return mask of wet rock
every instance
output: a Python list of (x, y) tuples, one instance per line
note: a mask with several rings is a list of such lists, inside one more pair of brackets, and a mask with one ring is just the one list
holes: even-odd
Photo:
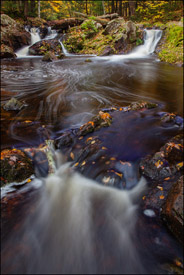
[(6, 45), (2, 44), (1, 47), (0, 54), (0, 58), (16, 58), (16, 54), (14, 52), (12, 48)]
[(50, 174), (54, 173), (56, 169), (54, 155), (54, 145), (53, 141), (49, 139), (50, 140), (45, 140), (45, 142), (38, 147), (26, 148), (23, 149), (23, 150), (29, 157), (32, 161), (34, 169), (34, 174), (35, 174), (37, 178), (49, 176), (47, 175)]
[(100, 115), (95, 116), (92, 120), (80, 127), (79, 132), (78, 130), (78, 135), (85, 135), (96, 130), (100, 129), (101, 127), (105, 127), (110, 126), (112, 122), (112, 118), (110, 114), (109, 113), (100, 111), (99, 114)]
[(174, 184), (173, 185), (169, 193), (165, 204), (162, 210), (162, 217), (164, 221), (165, 221), (169, 228), (178, 239), (179, 241), (183, 243), (183, 224), (184, 220), (183, 211), (183, 176), (181, 176), (178, 181)]
[[(130, 116), (134, 120), (137, 115), (139, 116), (138, 112), (143, 112), (148, 110), (149, 102), (141, 102), (136, 105), (138, 110), (131, 109), (131, 105), (127, 106), (128, 107), (103, 109), (99, 114), (83, 125), (79, 129), (75, 129), (75, 132), (70, 131), (65, 133), (59, 138), (55, 144), (57, 149), (60, 149), (67, 158), (68, 161), (71, 161), (74, 168), (86, 176), (96, 180), (103, 185), (113, 186), (121, 189), (126, 188), (130, 188), (136, 184), (137, 180), (132, 174), (132, 164), (128, 161), (125, 155), (126, 148), (128, 144), (120, 143), (119, 138), (122, 142), (122, 135), (126, 127), (125, 122), (125, 116)], [(136, 148), (131, 149), (134, 155)], [(118, 127), (122, 124), (122, 130)], [(152, 105), (153, 107), (158, 105)]]
[(145, 102), (134, 102), (128, 107), (132, 110), (139, 110), (144, 108), (149, 109), (155, 108), (159, 105), (155, 103)]
[(114, 48), (113, 50), (110, 46), (106, 46), (104, 50), (103, 48), (102, 54), (101, 52), (100, 56), (107, 56), (115, 53)]
[(43, 39), (47, 36), (48, 32), (48, 28), (44, 26), (45, 27), (40, 27), (39, 30), (40, 31), (39, 34), (41, 38), (42, 39)]
[(54, 60), (57, 60), (57, 58), (55, 54), (49, 51), (50, 52), (46, 53), (42, 59), (42, 61), (51, 62)]
[(25, 153), (20, 150), (16, 149), (6, 149), (2, 151), (1, 152), (1, 162), (0, 160), (1, 166), (1, 186), (2, 186), (7, 183), (14, 182), (20, 182), (26, 179), (32, 175), (33, 173), (33, 166), (31, 161), (25, 154)]
[(49, 40), (43, 40), (36, 43), (29, 48), (29, 54), (32, 55), (43, 55), (49, 52), (51, 52), (55, 54), (56, 55), (60, 55), (62, 53), (62, 49), (60, 44), (58, 40), (56, 39), (51, 39)]
[[(11, 51), (14, 51), (22, 47), (22, 46), (29, 45), (31, 41), (31, 36), (29, 32), (25, 31), (24, 26), (19, 23), (18, 23), (7, 15), (3, 14), (1, 14), (1, 45), (5, 46), (3, 47), (7, 46), (13, 50)], [(7, 51), (10, 52), (10, 50)]]
[(25, 103), (23, 103), (15, 98), (13, 96), (8, 102), (3, 105), (4, 110), (9, 111), (18, 111), (22, 109), (25, 105)]
[(105, 28), (103, 32), (104, 35), (108, 35), (108, 34), (112, 33), (118, 29), (122, 26), (123, 28), (124, 22), (125, 22), (123, 18), (116, 18), (118, 19), (114, 19), (109, 22)]
[(85, 59), (85, 62), (89, 62), (88, 63), (93, 61), (90, 59)]
[(177, 172), (181, 172), (183, 169), (183, 136), (181, 135), (177, 135), (177, 136), (173, 138), (169, 141), (162, 147), (160, 148), (159, 152), (156, 153), (152, 156), (148, 156), (140, 162), (140, 170), (141, 168), (143, 174), (150, 178), (154, 180), (159, 180), (159, 181), (172, 176), (176, 174)]

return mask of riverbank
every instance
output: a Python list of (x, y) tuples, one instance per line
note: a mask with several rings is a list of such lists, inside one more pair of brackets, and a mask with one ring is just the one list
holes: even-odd
[[(164, 24), (160, 22), (156, 22), (152, 24), (149, 22), (136, 23), (131, 21), (125, 21), (124, 18), (118, 16), (111, 20), (104, 20), (93, 16), (85, 20), (73, 19), (51, 21), (47, 21), (36, 18), (28, 18), (26, 22), (18, 20), (14, 20), (5, 14), (1, 14), (1, 31), (2, 35), (1, 40), (1, 58), (15, 58), (16, 56), (15, 51), (25, 45), (30, 45), (30, 33), (24, 30), (24, 25), (29, 24), (30, 27), (40, 27), (40, 35), (42, 39), (48, 32), (48, 26), (51, 26), (57, 29), (59, 34), (65, 33), (63, 37), (63, 43), (69, 53), (80, 54), (93, 54), (101, 56), (105, 56), (115, 54), (126, 54), (131, 52), (136, 47), (143, 44), (144, 40), (144, 29), (159, 29), (163, 31), (161, 39), (155, 51), (161, 61), (182, 66), (183, 64), (183, 18), (179, 21), (170, 21)], [(45, 45), (41, 45), (43, 51)]]

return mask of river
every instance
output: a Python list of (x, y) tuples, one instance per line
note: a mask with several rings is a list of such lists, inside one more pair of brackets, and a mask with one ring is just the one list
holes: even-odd
[[(167, 231), (163, 228), (150, 237), (150, 243), (144, 244), (144, 234), (150, 235), (141, 226), (136, 228), (136, 204), (131, 200), (129, 191), (119, 191), (105, 187), (99, 187), (97, 183), (88, 180), (77, 174), (66, 176), (63, 169), (59, 173), (46, 180), (46, 186), (37, 179), (29, 192), (23, 190), (28, 198), (21, 200), (18, 210), (15, 206), (14, 214), (11, 221), (6, 221), (4, 228), (8, 231), (3, 234), (3, 271), (9, 274), (71, 274), (101, 274), (152, 274), (164, 272), (160, 265), (175, 256), (181, 256), (180, 246), (170, 236), (164, 244), (160, 244), (163, 234), (168, 235)], [(16, 98), (26, 103), (26, 107), (16, 114), (12, 113), (2, 118), (2, 148), (14, 147), (19, 148), (37, 146), (44, 142), (45, 138), (41, 132), (42, 127), (46, 128), (51, 139), (58, 138), (64, 130), (78, 127), (88, 121), (103, 108), (118, 107), (126, 106), (133, 102), (143, 100), (159, 103), (159, 110), (183, 115), (183, 75), (182, 68), (163, 63), (152, 53), (154, 49), (149, 52), (154, 41), (153, 39), (146, 53), (140, 49), (139, 54), (135, 53), (125, 56), (102, 57), (70, 55), (66, 54), (65, 58), (51, 63), (43, 62), (39, 56), (34, 58), (22, 56), (13, 60), (2, 60), (1, 65), (1, 88), (14, 93)], [(129, 149), (135, 140), (145, 137), (151, 140), (146, 147), (141, 147), (144, 153), (152, 152), (150, 148), (159, 149), (153, 146), (155, 140), (152, 135), (160, 135), (165, 132), (157, 124), (156, 131), (150, 132), (155, 126), (155, 122), (141, 128), (141, 135), (136, 133), (136, 123), (125, 127), (135, 127), (129, 131), (124, 127), (121, 133), (123, 134), (122, 143), (129, 139)], [(157, 220), (153, 222), (150, 218), (144, 217), (142, 223), (148, 228), (153, 225), (160, 228)], [(27, 218), (26, 206), (31, 209)], [(29, 128), (25, 125), (25, 121), (30, 121)], [(172, 136), (172, 128), (170, 134), (167, 130), (167, 137)], [(132, 154), (132, 150), (128, 150), (125, 155)], [(4, 96), (2, 103), (9, 97)], [(172, 246), (170, 254), (167, 250)], [(16, 221), (17, 215), (21, 221)], [(85, 62), (88, 58), (92, 62)], [(68, 182), (68, 187), (64, 181)]]

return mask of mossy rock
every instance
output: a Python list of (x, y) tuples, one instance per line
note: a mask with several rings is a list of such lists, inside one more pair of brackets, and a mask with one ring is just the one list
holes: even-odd
[(1, 166), (1, 186), (11, 182), (21, 182), (23, 181), (32, 175), (34, 171), (33, 166), (31, 161), (21, 150), (15, 149), (6, 149), (1, 152), (1, 162), (0, 160)]
[(25, 104), (13, 97), (11, 99), (3, 105), (3, 109), (7, 111), (20, 111), (25, 105)]

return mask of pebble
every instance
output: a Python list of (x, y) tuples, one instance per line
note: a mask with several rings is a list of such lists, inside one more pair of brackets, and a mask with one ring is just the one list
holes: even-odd
[(155, 212), (151, 209), (145, 209), (143, 213), (145, 213), (143, 214), (149, 217), (155, 217), (156, 216)]

